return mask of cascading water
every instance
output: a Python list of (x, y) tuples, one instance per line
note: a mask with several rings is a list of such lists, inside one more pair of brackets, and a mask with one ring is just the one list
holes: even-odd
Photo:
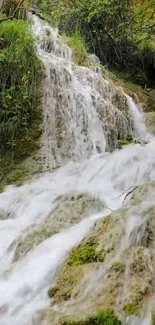
[[(38, 46), (39, 55), (44, 63), (46, 70), (44, 107), (44, 132), (42, 142), (42, 154), (46, 165), (65, 164), (69, 161), (82, 159), (83, 161), (72, 162), (58, 169), (53, 173), (45, 173), (36, 180), (32, 180), (20, 187), (9, 186), (0, 196), (0, 254), (1, 258), (0, 279), (0, 325), (30, 325), (35, 323), (36, 311), (49, 306), (47, 294), (47, 289), (53, 283), (69, 252), (89, 231), (97, 220), (107, 214), (112, 210), (116, 210), (122, 206), (126, 190), (133, 186), (143, 184), (155, 180), (155, 153), (154, 149), (155, 141), (153, 137), (147, 145), (133, 144), (111, 153), (105, 153), (109, 125), (115, 129), (119, 118), (123, 130), (128, 129), (127, 119), (122, 117), (122, 112), (112, 104), (113, 90), (107, 81), (103, 79), (101, 75), (87, 68), (74, 66), (71, 59), (71, 51), (65, 44), (61, 44), (58, 32), (50, 28), (51, 43), (46, 39), (49, 34), (46, 25), (42, 25), (38, 18), (34, 17), (35, 24), (34, 28), (36, 35), (42, 35), (43, 37)], [(91, 213), (84, 215), (83, 220), (78, 220), (76, 225), (68, 224), (67, 230), (63, 221), (58, 233), (44, 238), (34, 245), (18, 260), (14, 259), (20, 237), (30, 233), (33, 227), (46, 224), (47, 220), (55, 211), (58, 196), (74, 192), (80, 193), (89, 193), (98, 200), (102, 200), (107, 208), (99, 209), (98, 213)], [(140, 128), (137, 124), (137, 107), (132, 103), (132, 110), (135, 127)], [(102, 122), (99, 117), (99, 110), (104, 110), (104, 118)], [(107, 124), (105, 113), (106, 111), (111, 122)], [(136, 135), (143, 138), (144, 130)], [(57, 221), (54, 217), (52, 223), (53, 229)], [(56, 133), (59, 128), (61, 133)]]
[[(37, 17), (34, 17), (34, 32), (38, 39), (38, 53), (46, 69), (44, 105), (44, 129), (42, 143), (42, 157), (44, 161), (45, 168), (48, 166), (54, 167), (62, 165), (71, 160), (75, 161), (88, 158), (92, 155), (116, 148), (117, 140), (125, 139), (130, 132), (129, 119), (115, 104), (116, 91), (107, 80), (103, 79), (100, 69), (94, 67), (94, 71), (85, 67), (75, 65), (72, 60), (72, 51), (67, 45), (65, 40), (59, 36), (57, 30), (51, 28), (47, 25), (42, 23)], [(126, 101), (126, 97), (122, 94), (122, 102)]]
[(134, 101), (131, 97), (127, 96), (128, 104), (130, 110), (134, 125), (134, 130), (135, 136), (139, 139), (145, 140), (146, 141), (150, 138), (150, 134), (148, 132), (144, 122), (142, 111), (141, 107), (137, 107), (136, 103)]

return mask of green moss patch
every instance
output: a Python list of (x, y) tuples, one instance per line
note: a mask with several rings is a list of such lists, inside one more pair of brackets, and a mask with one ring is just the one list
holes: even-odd
[(83, 247), (80, 247), (74, 248), (70, 254), (69, 258), (67, 262), (68, 265), (73, 266), (84, 264), (88, 263), (99, 262), (103, 261), (103, 257), (102, 252), (98, 252), (96, 251), (97, 245), (87, 245)]
[(88, 265), (82, 266), (84, 265), (80, 265), (76, 266), (72, 266), (74, 267), (69, 266), (65, 266), (58, 277), (56, 281), (56, 282), (55, 286), (54, 286), (48, 290), (48, 294), (50, 298), (53, 298), (52, 303), (57, 303), (62, 301), (66, 301), (70, 299), (72, 295), (76, 295), (79, 289), (79, 286), (77, 290), (77, 286), (82, 277), (88, 272), (89, 268), (89, 266)]
[(109, 309), (110, 310), (104, 310), (100, 311), (95, 315), (88, 316), (84, 318), (75, 319), (73, 318), (67, 318), (61, 319), (60, 324), (61, 325), (121, 325), (121, 322), (116, 315), (113, 310)]
[(126, 316), (133, 315), (134, 315), (138, 316), (139, 314), (139, 306), (137, 306), (136, 307), (135, 302), (131, 303), (128, 303), (123, 306), (123, 310)]

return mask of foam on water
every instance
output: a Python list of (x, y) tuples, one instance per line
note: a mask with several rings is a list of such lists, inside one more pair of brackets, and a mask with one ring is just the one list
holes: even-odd
[[(155, 170), (154, 166), (155, 156), (155, 152), (152, 150), (155, 144), (155, 140), (144, 146), (136, 145), (132, 145), (121, 150), (105, 156), (100, 155), (80, 164), (70, 164), (61, 168), (52, 174), (46, 174), (37, 180), (26, 184), (18, 188), (14, 187), (8, 188), (5, 192), (0, 195), (0, 213), (9, 214), (9, 219), (0, 221), (1, 240), (1, 265), (0, 288), (0, 311), (1, 315), (0, 322), (1, 325), (20, 324), (29, 324), (37, 309), (48, 305), (47, 294), (47, 288), (54, 280), (57, 273), (65, 259), (70, 249), (82, 239), (93, 225), (95, 219), (109, 213), (108, 209), (104, 211), (101, 214), (85, 219), (78, 224), (56, 235), (45, 241), (31, 251), (20, 261), (12, 265), (11, 263), (16, 246), (16, 240), (23, 231), (25, 229), (32, 224), (45, 220), (54, 207), (54, 200), (58, 195), (66, 193), (73, 190), (82, 191), (87, 191), (104, 200), (107, 207), (112, 209), (116, 209), (122, 205), (123, 196), (119, 197), (122, 192), (130, 187), (155, 179)], [(130, 219), (130, 229), (133, 226)], [(25, 317), (28, 312), (29, 318)]]

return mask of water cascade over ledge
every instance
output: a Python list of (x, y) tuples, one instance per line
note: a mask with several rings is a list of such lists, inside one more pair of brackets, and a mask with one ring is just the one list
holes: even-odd
[[(41, 156), (46, 171), (49, 166), (55, 167), (62, 166), (53, 173), (47, 172), (19, 187), (10, 186), (0, 196), (0, 256), (1, 260), (0, 275), (0, 325), (50, 325), (45, 321), (37, 318), (38, 312), (49, 307), (59, 314), (67, 312), (64, 307), (50, 306), (47, 291), (49, 287), (53, 285), (71, 249), (81, 241), (101, 218), (122, 207), (124, 200), (129, 189), (155, 181), (155, 139), (148, 134), (143, 119), (142, 113), (134, 102), (121, 91), (112, 86), (102, 75), (98, 67), (92, 69), (76, 66), (72, 61), (72, 51), (54, 29), (41, 22), (35, 16), (33, 29), (38, 39), (38, 55), (42, 60), (46, 69), (44, 105), (44, 130), (42, 139)], [(133, 230), (137, 224), (132, 214), (125, 222), (125, 231), (123, 247), (130, 247)], [(132, 131), (138, 139), (146, 140), (148, 144), (132, 144), (125, 146), (120, 150), (117, 149), (117, 142), (127, 138)], [(78, 219), (72, 217), (75, 207), (69, 210), (75, 200), (84, 206), (83, 197), (89, 202), (89, 207)], [(152, 188), (152, 194), (143, 205), (153, 205), (153, 196), (154, 192)], [(150, 314), (144, 321), (145, 325), (149, 325)], [(122, 248), (120, 245), (116, 256), (120, 254)]]

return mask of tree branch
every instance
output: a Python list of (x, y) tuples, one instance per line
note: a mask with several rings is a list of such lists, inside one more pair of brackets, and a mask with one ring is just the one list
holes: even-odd
[(134, 192), (139, 186), (140, 185), (135, 186), (131, 186), (128, 190), (126, 190), (123, 192), (118, 196), (112, 199), (115, 200), (119, 198), (122, 196), (126, 193), (127, 193), (124, 198), (123, 202), (124, 204), (124, 202), (128, 196)]
[(139, 186), (135, 186), (133, 189), (128, 192), (124, 198), (123, 203), (125, 202), (126, 198), (136, 190)]
[[(23, 4), (24, 0), (23, 0), (19, 1), (19, 2), (16, 8), (11, 16), (4, 18), (0, 19), (0, 23), (4, 21), (11, 20), (15, 18), (16, 14), (17, 13), (20, 8), (21, 10), (21, 5)], [(4, 0), (3, 3), (4, 5)], [(24, 9), (23, 7), (22, 9)]]

